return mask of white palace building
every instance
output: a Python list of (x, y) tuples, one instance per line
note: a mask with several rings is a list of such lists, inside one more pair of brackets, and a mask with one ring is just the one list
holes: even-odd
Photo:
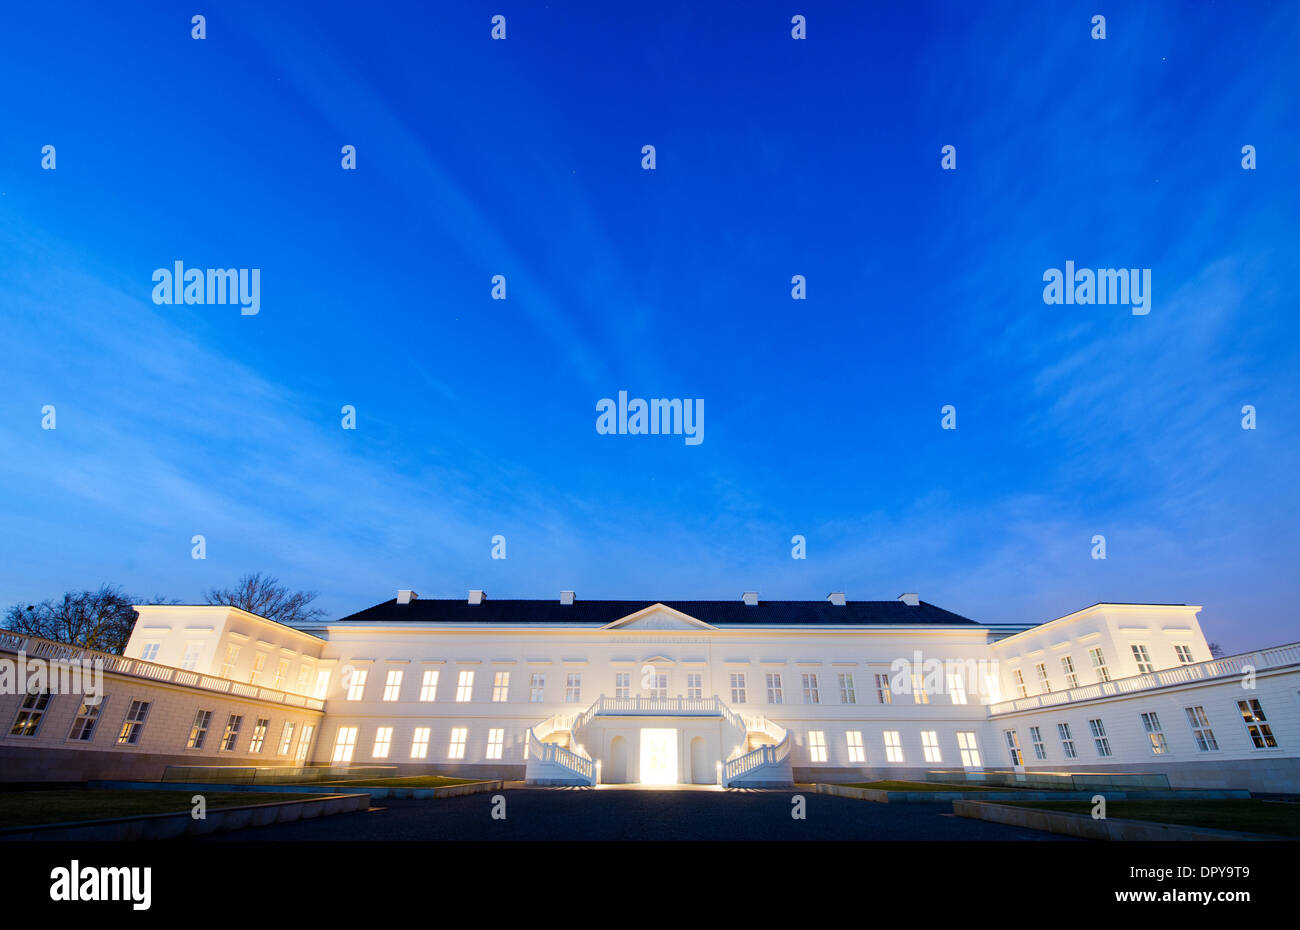
[(734, 601), (583, 601), (569, 591), (552, 600), (493, 600), (477, 589), (463, 599), (423, 599), (405, 589), (396, 598), (344, 618), (292, 628), (225, 606), (143, 606), (124, 656), (109, 656), (0, 630), (0, 670), (45, 664), (103, 668), (98, 684), (68, 691), (53, 679), (0, 693), (0, 781), (15, 782), (158, 777), (170, 766), (392, 766), (398, 775), (434, 773), (558, 784), (692, 784), (750, 786), (899, 779), (986, 772), (1147, 773), (1166, 776), (1173, 787), (1230, 787), (1300, 793), (1300, 642), (1222, 658), (1211, 657), (1194, 606), (1100, 603), (1041, 624), (982, 624), (904, 594), (894, 601), (851, 601), (836, 592), (823, 601), (762, 601), (751, 592)]

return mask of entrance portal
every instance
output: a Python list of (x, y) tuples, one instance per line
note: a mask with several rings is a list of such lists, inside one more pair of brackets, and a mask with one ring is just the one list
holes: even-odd
[(677, 742), (677, 729), (642, 729), (640, 751), (640, 783), (647, 784), (671, 785), (678, 783)]

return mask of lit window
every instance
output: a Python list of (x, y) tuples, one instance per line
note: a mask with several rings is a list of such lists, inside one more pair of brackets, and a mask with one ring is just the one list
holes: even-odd
[(1052, 690), (1047, 670), (1045, 663), (1040, 662), (1035, 665), (1035, 670), (1039, 687), (1042, 693), (1050, 693)]
[(774, 672), (770, 672), (766, 674), (766, 680), (767, 702), (770, 704), (782, 704), (782, 682), (780, 673)]
[(653, 699), (662, 700), (667, 699), (668, 695), (668, 675), (665, 673), (655, 673), (650, 678), (649, 698)]
[(352, 727), (342, 727), (338, 729), (332, 760), (334, 764), (346, 764), (351, 762), (359, 729), (353, 725)]
[(623, 700), (630, 699), (631, 695), (630, 680), (630, 673), (626, 672), (618, 672), (615, 676), (615, 695), (616, 699)]
[(365, 686), (368, 676), (368, 670), (363, 669), (359, 670), (354, 669), (347, 686), (347, 690), (346, 699), (350, 701), (359, 701), (363, 699)]
[(401, 685), (403, 678), (403, 670), (388, 670), (386, 678), (385, 687), (383, 695), (383, 700), (387, 702), (395, 702), (399, 700)]
[(436, 695), (439, 677), (439, 672), (436, 670), (427, 670), (423, 672), (421, 686), (420, 701), (425, 702), (432, 702), (436, 700)]
[(1046, 760), (1047, 756), (1046, 751), (1045, 744), (1042, 737), (1040, 727), (1032, 725), (1029, 729), (1031, 739), (1031, 743), (1037, 760)]
[(1146, 646), (1141, 644), (1131, 644), (1131, 649), (1140, 674), (1150, 673), (1154, 670)]
[(504, 729), (496, 728), (488, 730), (488, 737), (486, 755), (486, 759), (501, 759), (503, 755)]
[(273, 688), (277, 690), (283, 690), (287, 678), (290, 660), (282, 658), (277, 663), (273, 684)]
[(294, 722), (286, 722), (283, 727), (282, 736), (277, 754), (283, 756), (289, 754), (296, 726)]
[(1203, 707), (1198, 705), (1185, 708), (1185, 713), (1194, 735), (1198, 750), (1203, 752), (1210, 751), (1218, 751), (1218, 745)]
[(266, 653), (257, 653), (255, 656), (253, 667), (249, 677), (249, 683), (256, 683), (260, 676), (264, 668), (267, 657)]
[(535, 703), (540, 703), (544, 702), (544, 693), (545, 677), (543, 673), (534, 673), (531, 675), (530, 688), (530, 702)]
[(1101, 718), (1088, 720), (1098, 755), (1102, 757), (1108, 757), (1112, 755), (1111, 749), (1108, 738)]
[(815, 763), (827, 761), (826, 745), (823, 731), (808, 731), (808, 742), (810, 761)]
[(228, 720), (220, 748), (223, 751), (234, 751), (236, 748), (238, 737), (242, 724), (242, 715), (230, 714)]
[(957, 731), (956, 735), (961, 757), (961, 763), (964, 768), (980, 768), (982, 763), (977, 743), (975, 731)]
[(1144, 729), (1147, 734), (1153, 753), (1160, 754), (1168, 751), (1167, 743), (1156, 712), (1143, 712), (1141, 716)]
[(1063, 755), (1067, 759), (1077, 758), (1077, 752), (1069, 724), (1067, 723), (1057, 723), (1058, 735), (1062, 744)]
[(295, 761), (301, 763), (305, 761), (309, 754), (315, 727), (313, 724), (303, 724), (302, 735), (295, 754)]
[(74, 722), (69, 736), (69, 740), (90, 742), (96, 730), (104, 698), (98, 703), (82, 703)]
[(1024, 680), (1023, 673), (1019, 668), (1013, 671), (1013, 680), (1019, 697), (1024, 698), (1028, 696), (1026, 684)]
[(922, 731), (921, 734), (924, 758), (926, 762), (934, 763), (938, 763), (942, 761), (941, 752), (938, 741), (937, 731)]
[(378, 759), (388, 758), (391, 745), (393, 729), (392, 727), (377, 727), (375, 739), (372, 752), (372, 757)]
[(856, 704), (856, 700), (855, 683), (853, 674), (849, 672), (842, 672), (838, 674), (841, 704)]
[(1254, 748), (1277, 748), (1277, 743), (1271, 731), (1270, 725), (1266, 723), (1266, 719), (1259, 700), (1252, 699), (1247, 701), (1239, 701), (1238, 706), (1248, 733), (1252, 741)]
[(820, 702), (818, 677), (816, 673), (803, 673), (802, 677), (803, 699), (805, 704), (819, 704)]
[(197, 710), (187, 744), (188, 749), (203, 749), (207, 733), (211, 720), (211, 711)]
[(239, 647), (235, 645), (231, 645), (227, 647), (224, 661), (221, 669), (221, 673), (220, 677), (227, 678), (231, 678), (233, 674), (237, 661), (239, 653)]
[(250, 746), (249, 751), (253, 753), (261, 753), (269, 726), (269, 718), (257, 718)]
[(865, 755), (862, 735), (860, 731), (847, 731), (846, 738), (848, 758), (850, 762), (854, 762), (861, 763), (865, 762)]
[(953, 705), (965, 705), (967, 702), (967, 695), (964, 682), (963, 677), (960, 673), (949, 673), (947, 677), (948, 689)]
[(1095, 647), (1089, 650), (1089, 654), (1093, 668), (1099, 682), (1108, 682), (1110, 678), (1102, 649), (1099, 647)]
[(135, 745), (139, 741), (150, 707), (150, 702), (138, 701), (132, 701), (130, 705), (121, 731), (118, 738), (118, 743)]
[(924, 678), (922, 673), (911, 673), (911, 683), (914, 702), (918, 704), (929, 704), (929, 697), (924, 685)]
[(1023, 765), (1023, 760), (1017, 733), (1014, 729), (1009, 729), (1004, 731), (1007, 746), (1010, 759), (1012, 766), (1018, 767)]
[(731, 702), (737, 704), (743, 704), (747, 702), (747, 692), (746, 677), (744, 673), (736, 672), (730, 673), (730, 680)]
[(428, 748), (430, 740), (431, 728), (425, 727), (417, 727), (414, 731), (410, 755), (411, 759), (426, 759), (428, 755)]
[(146, 661), (155, 661), (160, 650), (161, 642), (154, 641), (145, 643), (141, 653), (140, 658)]
[[(566, 678), (565, 703), (578, 703), (581, 699), (581, 673), (577, 672), (568, 672)], [(665, 688), (665, 697), (666, 695), (666, 686)]]
[(472, 701), (472, 695), (475, 673), (471, 670), (463, 670), (459, 672), (456, 696), (456, 702), (464, 703)]
[(983, 679), (985, 692), (987, 699), (987, 703), (997, 703), (1001, 701), (1001, 680), (999, 675), (995, 672), (986, 672)]
[(327, 693), (330, 677), (330, 671), (321, 669), (316, 672), (314, 691), (314, 697), (319, 698), (324, 698)]
[(507, 702), (509, 699), (509, 691), (510, 671), (499, 671), (494, 674), (494, 678), (492, 698), (493, 702)]
[(312, 668), (309, 664), (303, 663), (300, 667), (296, 687), (297, 693), (306, 693), (309, 683)]
[(192, 641), (186, 643), (186, 647), (182, 663), (182, 668), (186, 670), (195, 670), (197, 666), (203, 650), (203, 642)]
[(1177, 644), (1174, 647), (1177, 658), (1181, 664), (1193, 664), (1194, 661), (1190, 647), (1182, 644)]
[(467, 735), (467, 728), (452, 728), (450, 736), (448, 754), (448, 758), (458, 760), (464, 758)]
[(51, 693), (47, 691), (26, 693), (10, 733), (11, 736), (36, 736), (42, 720), (51, 700)]
[(888, 674), (877, 673), (874, 677), (878, 698), (879, 704), (892, 704), (892, 694)]
[(702, 700), (702, 673), (687, 673), (687, 698), (691, 700)]
[(1079, 686), (1077, 674), (1071, 656), (1065, 655), (1060, 658), (1062, 669), (1068, 689), (1073, 689)]
[(893, 763), (900, 763), (904, 761), (900, 735), (898, 731), (886, 730), (883, 734), (886, 756), (887, 761)]

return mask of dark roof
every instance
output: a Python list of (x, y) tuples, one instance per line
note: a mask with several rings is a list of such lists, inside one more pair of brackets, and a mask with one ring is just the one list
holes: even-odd
[(761, 601), (752, 607), (739, 600), (656, 601), (642, 600), (576, 600), (570, 605), (561, 605), (558, 600), (486, 599), (479, 605), (470, 605), (466, 599), (420, 599), (398, 606), (395, 598), (332, 622), (420, 622), (579, 623), (605, 625), (658, 602), (711, 625), (795, 624), (826, 625), (912, 624), (917, 625), (979, 625), (974, 621), (923, 601), (917, 606), (909, 606), (900, 601), (847, 601), (844, 606), (835, 606), (826, 601)]

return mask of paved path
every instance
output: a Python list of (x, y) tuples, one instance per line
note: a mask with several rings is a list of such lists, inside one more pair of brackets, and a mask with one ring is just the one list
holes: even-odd
[[(338, 815), (319, 819), (213, 835), (194, 842), (219, 842), (224, 840), (347, 841), (370, 840), (710, 840), (733, 841), (768, 840), (1015, 840), (1054, 841), (1068, 838), (1037, 831), (955, 817), (948, 802), (882, 804), (820, 795), (798, 789), (775, 791), (513, 788), (501, 792), (506, 799), (506, 820), (491, 819), (493, 793), (442, 799), (377, 801), (369, 812)], [(792, 798), (801, 793), (806, 803), (806, 820), (792, 819)]]

